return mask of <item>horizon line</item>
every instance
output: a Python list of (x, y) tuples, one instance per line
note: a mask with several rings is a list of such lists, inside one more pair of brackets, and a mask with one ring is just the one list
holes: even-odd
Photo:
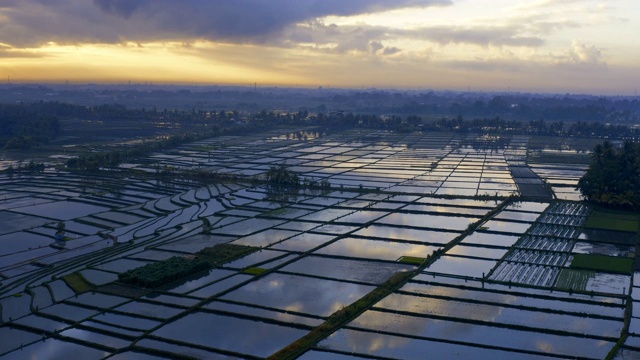
[(324, 90), (367, 91), (373, 90), (388, 91), (434, 92), (438, 93), (475, 94), (499, 94), (522, 95), (540, 95), (609, 97), (638, 98), (638, 89), (632, 89), (629, 94), (622, 93), (608, 94), (600, 92), (586, 92), (543, 90), (531, 90), (513, 89), (509, 87), (505, 90), (487, 89), (471, 90), (468, 86), (460, 89), (450, 88), (416, 87), (366, 86), (337, 86), (329, 84), (324, 85), (276, 84), (265, 84), (261, 86), (257, 82), (246, 83), (216, 83), (180, 82), (156, 82), (152, 81), (136, 82), (128, 81), (124, 82), (74, 81), (16, 81), (7, 76), (7, 83), (0, 83), (0, 87), (23, 86), (57, 86), (80, 87), (84, 86), (107, 87), (176, 87), (209, 88), (217, 87), (228, 88), (246, 88), (256, 91), (260, 89), (285, 89)]

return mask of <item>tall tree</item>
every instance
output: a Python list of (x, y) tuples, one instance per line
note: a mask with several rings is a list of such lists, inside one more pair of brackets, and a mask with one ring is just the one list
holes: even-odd
[(585, 199), (606, 206), (631, 208), (640, 209), (640, 144), (636, 144), (626, 141), (621, 148), (616, 148), (610, 141), (606, 141), (601, 145), (597, 145), (592, 153), (590, 165), (585, 174), (579, 181), (577, 187)]

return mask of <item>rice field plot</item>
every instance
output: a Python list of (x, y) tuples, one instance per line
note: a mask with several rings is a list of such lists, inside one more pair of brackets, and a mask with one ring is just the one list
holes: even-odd
[(37, 216), (33, 216), (29, 215), (16, 213), (8, 211), (0, 211), (0, 221), (3, 225), (0, 229), (0, 235), (8, 234), (43, 225), (47, 223), (51, 223), (52, 220)]
[[(69, 341), (65, 341), (52, 338), (43, 339), (39, 335), (39, 341), (30, 343), (26, 340), (23, 347), (19, 345), (10, 352), (2, 355), (3, 359), (13, 360), (37, 358), (42, 354), (46, 354), (54, 358), (69, 358), (76, 357), (86, 359), (102, 359), (112, 354), (112, 352), (103, 349), (99, 349), (85, 345), (81, 345), (75, 342)], [(13, 336), (17, 337), (19, 330), (11, 330)]]
[(217, 301), (213, 301), (203, 306), (202, 308), (224, 314), (255, 318), (259, 320), (270, 320), (282, 323), (290, 324), (296, 326), (317, 326), (322, 324), (323, 320), (317, 317), (299, 314), (294, 314), (290, 312), (281, 310), (267, 309), (259, 307), (242, 305), (229, 302)]
[(300, 275), (312, 276), (364, 284), (379, 285), (383, 283), (396, 273), (409, 271), (415, 268), (413, 265), (406, 264), (393, 261), (391, 262), (345, 258), (337, 258), (311, 255), (299, 259), (278, 269), (278, 272)]
[(440, 231), (391, 226), (377, 225), (369, 225), (354, 232), (353, 235), (382, 239), (417, 242), (436, 245), (442, 245), (448, 243), (460, 234), (459, 232), (451, 231)]
[(121, 305), (129, 301), (129, 299), (124, 297), (100, 293), (87, 292), (66, 300), (64, 303), (81, 305), (85, 307), (96, 309), (110, 308)]
[(614, 211), (606, 209), (594, 209), (588, 218), (585, 224), (585, 227), (592, 229), (608, 230), (637, 233), (640, 229), (640, 214), (631, 212)]
[(493, 219), (502, 220), (508, 220), (525, 222), (530, 223), (534, 222), (540, 215), (537, 213), (530, 213), (518, 211), (513, 211), (505, 210), (500, 212), (500, 213), (493, 217)]
[(433, 274), (443, 274), (461, 277), (478, 278), (483, 278), (495, 267), (498, 262), (497, 260), (480, 259), (467, 257), (444, 255), (438, 258), (434, 263), (424, 270), (424, 273)]
[(273, 249), (295, 252), (306, 252), (324, 245), (330, 242), (336, 238), (336, 236), (324, 234), (320, 234), (307, 232), (292, 237), (277, 244), (269, 246)]
[(341, 256), (365, 259), (374, 259), (390, 261), (395, 261), (404, 256), (408, 256), (425, 258), (441, 247), (432, 246), (407, 242), (350, 237), (345, 237), (319, 249), (314, 251), (314, 254)]
[(539, 214), (545, 211), (548, 207), (550, 203), (542, 202), (521, 201), (517, 201), (511, 203), (505, 207), (505, 210), (510, 211), (519, 211), (535, 213)]
[(533, 292), (522, 292), (528, 288), (518, 288), (514, 285), (510, 288), (504, 289), (488, 283), (477, 287), (471, 280), (458, 284), (446, 284), (442, 277), (410, 281), (396, 292), (400, 294), (419, 295), (439, 298), (492, 304), (555, 313), (562, 313), (576, 316), (606, 318), (623, 322), (625, 315), (625, 306), (618, 301), (608, 302), (595, 297), (571, 297), (551, 296), (554, 294), (541, 291)]
[[(407, 314), (397, 314), (381, 311), (369, 310), (347, 325), (346, 329), (381, 333), (399, 336), (408, 336), (415, 339), (421, 339), (433, 341), (467, 345), (512, 352), (516, 356), (525, 356), (522, 354), (532, 354), (540, 356), (563, 356), (567, 357), (576, 356), (588, 359), (603, 359), (614, 345), (615, 341), (585, 337), (581, 335), (557, 334), (527, 330), (461, 321), (443, 318), (435, 319)], [(546, 344), (541, 348), (540, 343)], [(503, 339), (510, 339), (506, 343)]]
[(559, 273), (556, 284), (553, 287), (560, 289), (575, 291), (591, 292), (608, 294), (624, 296), (628, 295), (631, 290), (631, 275), (623, 274), (618, 274), (599, 272), (592, 270), (565, 268)]
[(78, 202), (66, 201), (59, 201), (57, 202), (40, 204), (31, 206), (11, 209), (12, 211), (20, 213), (42, 217), (55, 220), (63, 221), (70, 220), (84, 216), (109, 210), (108, 207), (86, 204)]
[(184, 294), (218, 281), (236, 274), (235, 271), (220, 269), (211, 269), (211, 270), (195, 274), (182, 279), (176, 282), (159, 287), (158, 290), (177, 294)]
[(471, 224), (479, 220), (479, 218), (472, 217), (452, 216), (435, 215), (415, 214), (407, 214), (393, 213), (376, 221), (377, 224), (386, 225), (390, 225), (402, 227), (407, 227), (433, 229), (438, 229), (454, 231), (461, 231), (466, 229)]
[[(252, 320), (205, 312), (197, 312), (172, 322), (153, 332), (151, 336), (171, 342), (195, 345), (213, 352), (212, 357), (217, 352), (219, 357), (225, 354), (248, 355), (262, 357), (266, 357), (306, 334), (308, 330), (272, 323)], [(217, 341), (211, 342), (212, 337)]]
[(633, 257), (635, 254), (635, 247), (632, 245), (619, 244), (615, 244), (599, 242), (587, 242), (577, 241), (572, 250), (573, 254), (583, 254), (602, 255), (616, 257)]
[(593, 318), (585, 321), (584, 315), (575, 315), (556, 313), (552, 313), (544, 309), (538, 310), (512, 307), (508, 305), (489, 303), (480, 303), (473, 301), (468, 301), (402, 294), (392, 294), (373, 306), (373, 310), (376, 310), (442, 319), (468, 321), (485, 325), (493, 325), (507, 327), (526, 328), (536, 331), (543, 332), (548, 331), (566, 334), (582, 335), (613, 340), (618, 338), (624, 324), (623, 319), (597, 319)]
[(458, 256), (478, 258), (484, 259), (497, 260), (501, 259), (509, 250), (505, 248), (482, 246), (478, 246), (463, 244), (458, 244), (448, 250), (445, 254)]
[(441, 359), (452, 358), (513, 359), (528, 359), (537, 360), (548, 359), (548, 355), (517, 352), (507, 349), (503, 349), (473, 346), (475, 344), (426, 339), (386, 333), (345, 328), (340, 330), (321, 342), (316, 348), (302, 355), (299, 359), (304, 360), (317, 360), (329, 358), (339, 360), (354, 360), (375, 357), (412, 360), (423, 357), (426, 355)]
[(253, 281), (220, 297), (220, 299), (248, 305), (252, 305), (298, 313), (325, 317), (357, 300), (375, 288), (376, 286), (304, 276), (287, 274), (272, 273), (266, 276)]
[(471, 245), (488, 246), (504, 248), (509, 248), (518, 241), (519, 237), (516, 235), (503, 234), (491, 233), (484, 231), (476, 231), (471, 234), (465, 237), (460, 244), (465, 245)]

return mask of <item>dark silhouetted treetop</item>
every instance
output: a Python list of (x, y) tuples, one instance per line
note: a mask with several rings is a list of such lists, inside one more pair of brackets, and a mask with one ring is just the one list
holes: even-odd
[(579, 180), (577, 188), (586, 200), (605, 206), (636, 209), (640, 209), (640, 144), (627, 141), (619, 149), (610, 142), (606, 141), (602, 144), (598, 144), (591, 155), (591, 162), (585, 175)]

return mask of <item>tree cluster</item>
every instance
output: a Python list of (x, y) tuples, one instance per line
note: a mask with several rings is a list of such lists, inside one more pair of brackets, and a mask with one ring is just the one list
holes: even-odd
[(586, 200), (605, 206), (625, 208), (640, 209), (640, 144), (627, 141), (619, 149), (610, 142), (606, 141), (596, 146), (591, 156), (591, 162), (586, 173), (579, 181), (577, 187)]
[(44, 172), (46, 167), (44, 163), (38, 163), (31, 161), (27, 164), (20, 163), (15, 168), (11, 165), (7, 168), (6, 172), (10, 174), (15, 173), (40, 173)]
[(156, 287), (182, 278), (189, 275), (209, 268), (209, 264), (205, 261), (196, 259), (188, 259), (177, 255), (166, 260), (159, 262), (149, 264), (142, 267), (127, 271), (119, 275), (119, 280), (124, 283), (130, 284), (143, 287), (150, 288)]
[(300, 178), (296, 173), (289, 169), (283, 164), (270, 166), (265, 175), (266, 180), (269, 184), (283, 186), (298, 186), (300, 183)]
[(209, 131), (197, 133), (188, 133), (171, 135), (159, 140), (147, 141), (139, 145), (127, 148), (114, 150), (106, 152), (89, 152), (81, 154), (77, 157), (68, 159), (66, 163), (67, 168), (85, 171), (94, 172), (98, 171), (101, 167), (116, 167), (124, 161), (131, 160), (141, 156), (150, 152), (164, 149), (173, 148), (181, 144), (221, 135), (224, 131), (214, 126), (209, 128)]
[(26, 105), (0, 104), (0, 146), (9, 149), (20, 149), (24, 150), (44, 144), (55, 138), (62, 131), (60, 123), (57, 117), (30, 107)]

